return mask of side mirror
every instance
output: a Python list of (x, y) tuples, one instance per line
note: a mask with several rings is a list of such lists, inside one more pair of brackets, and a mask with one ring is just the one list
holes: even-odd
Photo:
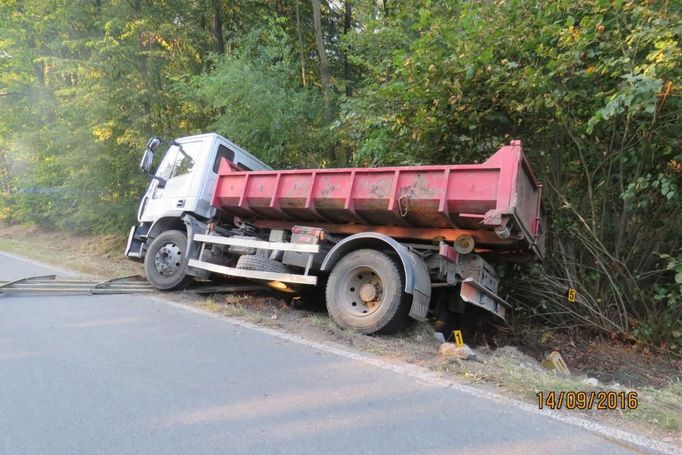
[(156, 151), (156, 150), (161, 143), (161, 140), (157, 137), (151, 137), (146, 145), (146, 149), (147, 149), (153, 152)]
[[(139, 166), (142, 171), (143, 172), (148, 174), (150, 172), (154, 156), (153, 150), (148, 147), (144, 152), (144, 153)], [(156, 146), (158, 147), (158, 143)]]

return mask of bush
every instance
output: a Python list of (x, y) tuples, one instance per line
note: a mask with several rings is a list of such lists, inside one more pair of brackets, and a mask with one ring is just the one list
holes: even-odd
[[(355, 143), (357, 164), (476, 162), (482, 160), (510, 138), (522, 138), (528, 157), (545, 184), (545, 201), (548, 211), (548, 257), (543, 267), (529, 272), (518, 269), (505, 283), (513, 291), (521, 314), (533, 315), (559, 327), (578, 325), (653, 342), (679, 345), (679, 291), (659, 253), (680, 256), (682, 213), (679, 189), (682, 182), (681, 123), (682, 106), (677, 88), (682, 85), (682, 54), (679, 43), (680, 9), (666, 2), (643, 3), (599, 0), (456, 2), (444, 0), (396, 7), (388, 19), (376, 18), (350, 41), (359, 54), (353, 61), (368, 75), (356, 90), (356, 97), (343, 103), (342, 129)], [(565, 296), (568, 288), (578, 289), (578, 303), (569, 306)]]

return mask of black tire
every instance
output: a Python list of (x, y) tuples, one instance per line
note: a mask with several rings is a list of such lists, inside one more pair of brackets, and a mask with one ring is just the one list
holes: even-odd
[(258, 271), (277, 273), (291, 273), (291, 270), (285, 265), (278, 261), (254, 255), (241, 255), (237, 261), (236, 268), (240, 269)]
[(153, 240), (146, 253), (144, 264), (144, 268), (147, 279), (151, 285), (157, 289), (168, 291), (183, 289), (192, 281), (192, 277), (185, 274), (189, 259), (186, 254), (187, 246), (187, 238), (184, 232), (176, 230), (170, 230), (164, 232)]
[(365, 334), (390, 334), (398, 332), (406, 325), (410, 304), (410, 300), (404, 290), (404, 281), (397, 265), (388, 255), (374, 249), (360, 249), (352, 252), (343, 257), (332, 269), (326, 286), (326, 304), (329, 314), (335, 322), (344, 328)]

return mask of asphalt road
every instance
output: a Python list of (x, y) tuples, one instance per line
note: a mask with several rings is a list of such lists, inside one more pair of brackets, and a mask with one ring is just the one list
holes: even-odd
[[(179, 308), (148, 297), (130, 296), (61, 296), (45, 297), (0, 295), (0, 454), (101, 454), (322, 453), (424, 454), (447, 453), (483, 454), (490, 453), (642, 453), (575, 426), (458, 391), (425, 383), (404, 375)], [(49, 269), (0, 254), (0, 280), (49, 273)]]

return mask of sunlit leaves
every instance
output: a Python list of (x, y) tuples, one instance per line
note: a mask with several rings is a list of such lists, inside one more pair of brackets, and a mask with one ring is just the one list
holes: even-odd
[(317, 89), (299, 86), (297, 75), (299, 70), (294, 49), (283, 30), (275, 27), (255, 30), (244, 36), (238, 44), (238, 50), (225, 56), (214, 56), (215, 64), (209, 71), (192, 79), (190, 84), (178, 84), (177, 89), (183, 96), (190, 109), (212, 113), (209, 128), (231, 139), (275, 166), (292, 167), (301, 166), (314, 167), (319, 165), (333, 139), (323, 120), (323, 102)]

